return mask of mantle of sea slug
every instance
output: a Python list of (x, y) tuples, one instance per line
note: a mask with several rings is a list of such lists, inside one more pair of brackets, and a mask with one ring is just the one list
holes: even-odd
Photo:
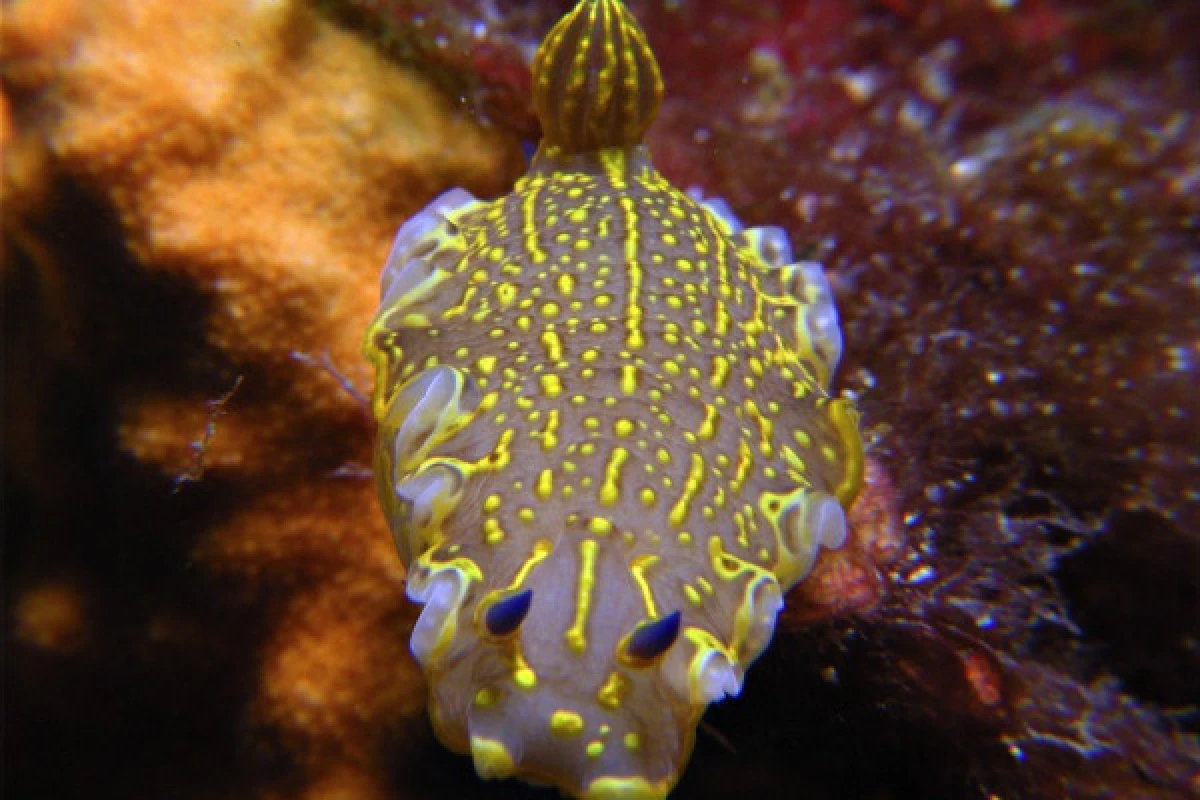
[[(586, 796), (643, 780), (658, 788), (673, 785), (688, 758), (698, 717), (707, 704), (739, 693), (745, 670), (770, 642), (783, 591), (808, 574), (822, 548), (840, 548), (847, 536), (843, 509), (860, 485), (863, 460), (853, 407), (826, 392), (842, 345), (830, 288), (818, 264), (792, 261), (786, 235), (774, 228), (744, 228), (722, 203), (685, 195), (661, 178), (641, 146), (570, 154), (550, 141), (509, 196), (485, 203), (455, 189), (402, 226), (383, 274), (381, 308), (367, 335), (366, 350), (378, 373), (373, 409), (381, 424), (375, 466), (380, 493), (401, 553), (411, 560), (408, 596), (424, 605), (411, 645), (431, 680), (431, 713), (440, 738), (453, 749), (471, 753), (483, 777), (518, 775)], [(498, 634), (481, 623), (495, 605), (526, 591), (521, 620)], [(629, 637), (653, 624), (671, 633), (647, 655), (632, 656)]]

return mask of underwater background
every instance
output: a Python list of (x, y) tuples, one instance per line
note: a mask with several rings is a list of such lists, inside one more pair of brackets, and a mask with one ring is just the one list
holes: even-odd
[[(746, 223), (785, 225), (798, 255), (823, 262), (837, 297), (846, 349), (835, 387), (857, 399), (867, 446), (867, 486), (849, 515), (860, 547), (820, 567), (789, 596), (773, 645), (749, 674), (742, 696), (710, 710), (675, 798), (1200, 798), (1200, 4), (1185, 0), (630, 0), (663, 67), (667, 100), (647, 140), (660, 170), (677, 185), (724, 197)], [(548, 798), (554, 792), (479, 780), (469, 762), (437, 744), (425, 712), (425, 684), (407, 646), (415, 611), (369, 476), (373, 423), (353, 392), (371, 388), (361, 337), (378, 303), (379, 273), (397, 226), (452, 185), (488, 198), (509, 190), (539, 135), (530, 103), (529, 60), (544, 31), (573, 4), (565, 0), (6, 0), (0, 4), (0, 150), (3, 156), (4, 796), (15, 798)]]

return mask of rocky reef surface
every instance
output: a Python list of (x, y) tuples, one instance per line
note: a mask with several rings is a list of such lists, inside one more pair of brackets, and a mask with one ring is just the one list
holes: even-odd
[[(852, 513), (856, 545), (821, 567), (791, 598), (777, 638), (738, 699), (710, 712), (689, 771), (672, 797), (1171, 798), (1200, 796), (1200, 392), (1200, 57), (1189, 32), (1200, 29), (1200, 9), (1190, 2), (1043, 0), (633, 2), (663, 65), (669, 98), (649, 144), (671, 180), (725, 196), (746, 222), (784, 224), (798, 251), (824, 261), (836, 288), (848, 352), (839, 387), (858, 396), (870, 445), (870, 484)], [(526, 75), (532, 47), (568, 2), (208, 0), (14, 0), (0, 17), (0, 144), (3, 150), (5, 786), (11, 797), (544, 797), (537, 789), (478, 782), (468, 761), (441, 751), (424, 716), (424, 687), (405, 644), (414, 614), (402, 596), (403, 575), (366, 479), (371, 426), (352, 389), (370, 380), (358, 344), (377, 299), (378, 273), (396, 225), (444, 188), (459, 184), (482, 196), (502, 192), (523, 167), (521, 146), (535, 140)]]

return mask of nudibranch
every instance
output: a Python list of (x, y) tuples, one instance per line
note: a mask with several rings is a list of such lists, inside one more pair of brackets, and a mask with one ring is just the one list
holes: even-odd
[(379, 496), (407, 572), (407, 595), (423, 607), (409, 643), (430, 683), (430, 719), (445, 746), (472, 756), (478, 774), (552, 784), (573, 797), (643, 800), (665, 797), (688, 760), (699, 718), (709, 704), (739, 693), (746, 669), (770, 642), (784, 592), (809, 573), (822, 548), (839, 548), (847, 536), (844, 512), (861, 485), (864, 457), (853, 403), (828, 392), (843, 344), (830, 286), (817, 262), (792, 261), (788, 236), (778, 227), (744, 227), (722, 201), (679, 191), (654, 169), (642, 140), (663, 98), (661, 74), (643, 32), (620, 0), (583, 0), (548, 33), (533, 63), (534, 104), (545, 135), (527, 173), (508, 196), (485, 202), (460, 189), (449, 190), (400, 228), (382, 274), (382, 303), (366, 335), (365, 352), (377, 371), (372, 407), (379, 426), (374, 468)]

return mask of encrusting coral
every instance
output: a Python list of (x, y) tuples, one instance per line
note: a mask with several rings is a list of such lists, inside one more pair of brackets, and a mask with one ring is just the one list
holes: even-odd
[[(677, 184), (723, 195), (749, 224), (787, 220), (795, 249), (824, 263), (836, 293), (847, 345), (839, 386), (856, 392), (868, 445), (866, 485), (850, 513), (852, 540), (790, 595), (773, 647), (758, 663), (738, 704), (710, 711), (675, 797), (1187, 797), (1200, 793), (1200, 760), (1195, 743), (1197, 480), (1198, 136), (1193, 3), (1019, 2), (681, 2), (630, 2), (662, 63), (668, 98), (648, 140), (660, 169)], [(541, 797), (537, 790), (479, 783), (466, 760), (442, 752), (424, 719), (424, 686), (406, 645), (415, 616), (366, 469), (372, 432), (367, 413), (320, 363), (324, 360), (364, 391), (371, 378), (358, 353), (394, 229), (445, 187), (460, 184), (482, 198), (502, 194), (523, 168), (516, 136), (531, 136), (525, 70), (532, 46), (566, 4), (347, 0), (319, 4), (362, 25), (347, 34), (298, 1), (16, 0), (0, 16), (3, 201), (7, 791), (14, 796)], [(476, 92), (451, 102), (361, 33), (382, 29), (422, 43), (414, 59)], [(490, 131), (455, 108), (484, 107)]]
[[(25, 412), (6, 438), (6, 515), (23, 534), (11, 551), (10, 610), (17, 619), (10, 685), (23, 687), (10, 719), (20, 720), (12, 787), (137, 786), (142, 779), (106, 743), (138, 730), (163, 730), (151, 742), (174, 740), (169, 717), (223, 719), (220, 737), (251, 725), (256, 750), (276, 741), (279, 754), (326, 791), (343, 779), (369, 797), (357, 771), (378, 775), (379, 738), (422, 709), (423, 687), (399, 631), (411, 623), (396, 562), (368, 481), (336, 473), (368, 444), (367, 415), (328, 373), (293, 357), (293, 351), (327, 358), (361, 383), (360, 335), (377, 301), (378, 273), (396, 224), (451, 181), (495, 194), (520, 166), (520, 148), (499, 134), (482, 132), (429, 85), (293, 2), (37, 2), (7, 5), (3, 22), (5, 121), (5, 290), (14, 359), (7, 362), (6, 409)], [(38, 774), (31, 755), (64, 719), (89, 720), (67, 747), (76, 775)], [(190, 758), (201, 785), (238, 779), (217, 776), (227, 747), (201, 736)], [(235, 386), (200, 455), (195, 452), (218, 398)], [(53, 699), (67, 682), (72, 705)]]

